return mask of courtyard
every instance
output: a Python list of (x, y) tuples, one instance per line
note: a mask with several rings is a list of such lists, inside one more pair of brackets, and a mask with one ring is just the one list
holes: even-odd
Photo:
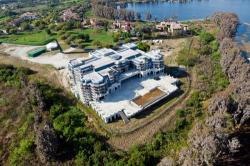
[(136, 76), (125, 80), (121, 83), (121, 87), (115, 91), (108, 95), (102, 100), (98, 102), (92, 102), (91, 105), (106, 123), (110, 122), (120, 117), (119, 111), (123, 111), (125, 115), (129, 118), (144, 110), (144, 109), (166, 97), (178, 90), (178, 88), (176, 85), (179, 80), (168, 75), (163, 75), (156, 79), (153, 77), (140, 78), (136, 77)]

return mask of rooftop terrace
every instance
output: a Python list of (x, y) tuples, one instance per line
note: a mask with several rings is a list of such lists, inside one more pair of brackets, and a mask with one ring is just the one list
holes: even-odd
[[(160, 98), (164, 96), (167, 96), (175, 91), (179, 88), (175, 84), (179, 80), (167, 75), (160, 76), (159, 80), (152, 78), (143, 79), (141, 78), (132, 78), (123, 82), (122, 84), (122, 88), (115, 92), (111, 95), (107, 96), (104, 100), (98, 102), (94, 102), (92, 106), (103, 119), (106, 122), (108, 122), (110, 117), (114, 117), (118, 116), (119, 111), (123, 110), (127, 117), (131, 117), (143, 110), (143, 106)], [(147, 100), (141, 100), (141, 99), (149, 98)], [(151, 96), (150, 98), (147, 97)], [(138, 98), (143, 97), (140, 99)]]

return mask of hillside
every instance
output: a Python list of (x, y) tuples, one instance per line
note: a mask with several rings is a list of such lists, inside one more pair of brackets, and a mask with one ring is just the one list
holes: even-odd
[[(173, 118), (166, 123), (162, 121), (152, 121), (152, 126), (162, 124), (157, 133), (153, 134), (144, 126), (146, 130), (133, 131), (131, 135), (115, 135), (111, 133), (103, 133), (98, 130), (98, 124), (93, 117), (93, 111), (80, 103), (70, 94), (60, 87), (56, 86), (31, 69), (9, 65), (0, 65), (0, 128), (0, 165), (108, 165), (127, 166), (146, 165), (170, 165), (247, 165), (249, 158), (249, 136), (250, 112), (249, 108), (250, 88), (250, 65), (240, 55), (240, 51), (232, 39), (235, 33), (238, 23), (237, 15), (225, 13), (216, 13), (213, 18), (212, 22), (208, 21), (207, 24), (212, 25), (212, 29), (206, 29), (204, 21), (197, 30), (197, 35), (191, 38), (178, 54), (176, 60), (179, 65), (185, 65), (190, 76), (191, 87), (188, 94), (178, 107), (174, 108), (171, 114)], [(121, 151), (113, 148), (112, 141), (130, 145), (128, 151)], [(143, 143), (138, 136), (142, 135), (151, 137)], [(131, 142), (141, 142), (132, 146)], [(161, 114), (167, 117), (168, 114)], [(37, 69), (34, 64), (33, 69)]]
[(217, 26), (218, 29), (217, 38), (220, 43), (220, 47), (219, 51), (222, 56), (217, 60), (219, 61), (223, 71), (229, 79), (230, 85), (224, 90), (214, 95), (210, 101), (204, 118), (197, 122), (191, 130), (188, 137), (188, 146), (182, 149), (177, 162), (170, 158), (166, 158), (161, 162), (162, 164), (169, 163), (173, 163), (183, 165), (211, 165), (226, 166), (245, 165), (249, 165), (249, 158), (250, 154), (248, 150), (250, 148), (249, 141), (250, 109), (249, 105), (250, 91), (249, 87), (250, 69), (249, 63), (244, 58), (240, 56), (240, 51), (237, 45), (233, 42), (232, 37), (234, 36), (238, 23), (238, 19), (236, 15), (231, 13), (218, 13), (213, 16), (213, 21)]

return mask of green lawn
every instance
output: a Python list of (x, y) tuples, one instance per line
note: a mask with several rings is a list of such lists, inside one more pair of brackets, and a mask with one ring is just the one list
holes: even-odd
[(4, 42), (14, 44), (32, 45), (44, 45), (48, 43), (54, 39), (55, 37), (55, 35), (49, 35), (45, 32), (43, 31), (40, 31), (36, 32), (24, 32), (17, 34), (10, 35), (3, 37), (0, 38), (0, 42)]
[(97, 29), (86, 29), (82, 30), (78, 30), (70, 31), (74, 34), (89, 34), (90, 38), (90, 42), (86, 42), (86, 47), (94, 48), (93, 47), (93, 42), (95, 41), (99, 41), (103, 44), (105, 45), (106, 44), (113, 44), (111, 45), (115, 44), (113, 40), (112, 33), (110, 32), (106, 32), (105, 30)]
[[(17, 34), (10, 35), (2, 37), (0, 37), (0, 42), (10, 43), (13, 44), (32, 45), (44, 45), (57, 38), (59, 39), (60, 37), (56, 35), (49, 35), (44, 31), (37, 31), (35, 32), (24, 32)], [(90, 40), (91, 41), (83, 43), (85, 44), (87, 48), (94, 48), (93, 43), (95, 41), (99, 41), (104, 45), (113, 44), (111, 45), (116, 44), (113, 42), (112, 33), (110, 32), (106, 32), (105, 30), (97, 29), (86, 29), (84, 30), (75, 30), (69, 31), (73, 34), (89, 34), (90, 38)]]

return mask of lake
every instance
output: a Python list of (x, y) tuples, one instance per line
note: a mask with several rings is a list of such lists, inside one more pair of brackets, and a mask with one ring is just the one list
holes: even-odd
[(151, 3), (153, 2), (147, 3), (127, 3), (126, 8), (141, 13), (143, 20), (147, 12), (151, 12), (152, 16), (158, 20), (163, 20), (169, 18), (173, 16), (177, 16), (177, 19), (182, 21), (185, 20), (202, 19), (210, 16), (214, 13), (220, 11), (233, 12), (237, 14), (240, 18), (241, 24), (238, 29), (238, 32), (236, 38), (237, 42), (249, 42), (250, 40), (250, 0), (193, 0), (184, 3), (174, 2), (157, 2)]

